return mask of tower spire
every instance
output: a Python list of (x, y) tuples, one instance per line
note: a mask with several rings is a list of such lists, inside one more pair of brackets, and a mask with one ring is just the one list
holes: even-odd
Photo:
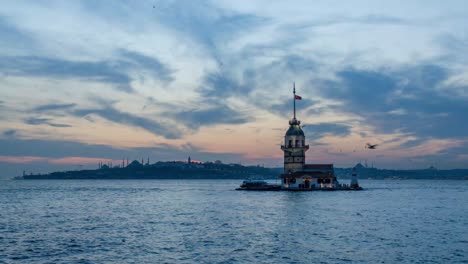
[(295, 89), (295, 82), (293, 82), (293, 102), (294, 102), (293, 104), (294, 108), (293, 106), (294, 110), (294, 118), (293, 118), (295, 121), (296, 117), (296, 106), (295, 101), (296, 103), (296, 97), (295, 92), (296, 94)]

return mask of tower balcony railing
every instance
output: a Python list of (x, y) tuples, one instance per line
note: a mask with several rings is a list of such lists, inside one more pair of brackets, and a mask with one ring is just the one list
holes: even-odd
[(309, 149), (309, 145), (308, 144), (306, 145), (302, 145), (296, 146), (292, 144), (290, 145), (281, 145), (281, 148), (282, 150), (294, 148), (302, 148), (307, 150)]

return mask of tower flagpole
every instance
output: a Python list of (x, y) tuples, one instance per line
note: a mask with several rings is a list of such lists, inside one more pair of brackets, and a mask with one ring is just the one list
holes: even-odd
[(295, 82), (293, 82), (293, 98), (294, 114), (294, 121), (296, 118), (296, 106), (295, 101), (296, 103), (295, 88)]

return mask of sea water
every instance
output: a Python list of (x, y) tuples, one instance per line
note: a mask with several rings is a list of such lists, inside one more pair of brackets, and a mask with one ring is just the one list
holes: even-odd
[(0, 263), (349, 263), (468, 263), (468, 181), (394, 180), (371, 180), (361, 181), (364, 191), (308, 192), (262, 192), (234, 191), (241, 182), (236, 180), (44, 180), (40, 181), (0, 181)]

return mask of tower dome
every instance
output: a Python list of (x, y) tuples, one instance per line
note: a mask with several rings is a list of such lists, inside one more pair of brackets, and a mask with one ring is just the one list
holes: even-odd
[(290, 126), (285, 135), (286, 136), (305, 136), (303, 131), (300, 126), (300, 121), (295, 119), (294, 119), (289, 122)]

